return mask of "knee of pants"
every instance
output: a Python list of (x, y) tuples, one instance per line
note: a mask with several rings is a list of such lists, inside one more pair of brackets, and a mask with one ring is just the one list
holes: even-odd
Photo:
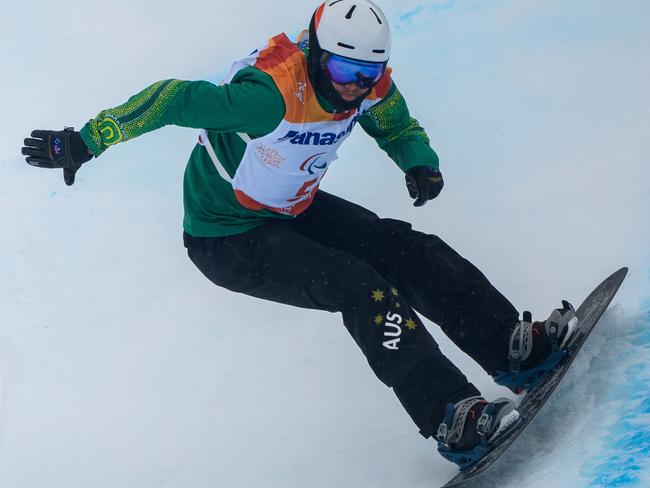
[(372, 247), (371, 261), (385, 276), (401, 276), (405, 274), (419, 274), (423, 272), (434, 273), (432, 272), (456, 275), (466, 273), (466, 261), (441, 239), (437, 235), (423, 233), (412, 229), (411, 224), (402, 221), (391, 219), (381, 219), (376, 223), (375, 243)]
[(373, 295), (378, 298), (383, 295), (385, 297), (387, 291), (390, 287), (386, 279), (380, 275), (378, 271), (369, 264), (362, 261), (351, 261), (340, 274), (339, 282), (337, 286), (339, 294), (338, 305), (338, 311), (344, 311), (344, 309), (354, 309), (364, 306), (373, 299)]

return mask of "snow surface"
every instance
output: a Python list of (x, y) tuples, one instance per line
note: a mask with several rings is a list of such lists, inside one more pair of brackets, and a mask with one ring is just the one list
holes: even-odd
[[(3, 1), (0, 17), (0, 95), (4, 114), (0, 122), (0, 298), (0, 485), (4, 488), (68, 487), (434, 487), (452, 477), (455, 468), (435, 454), (432, 441), (423, 440), (392, 394), (374, 377), (336, 315), (299, 310), (236, 295), (213, 286), (188, 261), (181, 242), (181, 185), (184, 166), (197, 131), (168, 127), (112, 149), (80, 171), (74, 188), (65, 187), (61, 172), (27, 167), (19, 153), (22, 140), (34, 128), (79, 127), (103, 108), (115, 106), (154, 81), (167, 78), (214, 79), (233, 61), (278, 32), (299, 33), (315, 6), (311, 2), (99, 1)], [(417, 229), (438, 234), (478, 265), (517, 307), (545, 317), (562, 297), (579, 302), (597, 282), (622, 265), (630, 266), (631, 274), (559, 392), (493, 478), (481, 485), (519, 487), (650, 486), (650, 218), (650, 4), (647, 0), (405, 1), (383, 2), (395, 29), (393, 60), (396, 81), (441, 157), (447, 187), (440, 198), (420, 210), (412, 207), (399, 171), (360, 129), (343, 148), (323, 187), (390, 217), (411, 221)], [(441, 346), (489, 398), (505, 392), (427, 322)]]

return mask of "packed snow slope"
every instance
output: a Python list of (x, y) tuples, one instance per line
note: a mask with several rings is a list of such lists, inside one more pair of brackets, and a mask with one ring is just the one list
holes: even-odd
[[(455, 467), (435, 454), (433, 441), (421, 438), (391, 392), (377, 381), (336, 315), (293, 309), (220, 290), (203, 278), (186, 257), (181, 240), (181, 188), (184, 165), (196, 139), (196, 131), (169, 127), (113, 148), (81, 170), (73, 187), (65, 187), (61, 172), (28, 167), (19, 155), (22, 140), (31, 130), (79, 127), (103, 108), (115, 106), (154, 81), (169, 78), (216, 80), (232, 62), (283, 30), (295, 36), (307, 23), (315, 4), (285, 0), (234, 2), (144, 0), (111, 2), (34, 0), (2, 3), (0, 18), (1, 75), (0, 169), (0, 486), (8, 488), (73, 487), (113, 488), (256, 487), (434, 487), (452, 477)], [(579, 303), (599, 280), (626, 264), (631, 274), (561, 389), (486, 487), (579, 487), (650, 486), (650, 218), (650, 4), (645, 0), (543, 0), (383, 1), (394, 28), (393, 77), (440, 155), (447, 187), (439, 198), (421, 209), (412, 207), (400, 172), (360, 129), (343, 148), (323, 187), (386, 216), (411, 221), (417, 229), (437, 234), (478, 265), (517, 307), (543, 319), (563, 297)], [(480, 368), (445, 340), (434, 323), (426, 323), (445, 351), (490, 398), (503, 393)]]

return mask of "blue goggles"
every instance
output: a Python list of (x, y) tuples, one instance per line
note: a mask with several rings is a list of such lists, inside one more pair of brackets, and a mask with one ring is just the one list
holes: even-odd
[(343, 84), (355, 83), (361, 88), (371, 88), (377, 83), (385, 71), (387, 63), (367, 62), (352, 59), (327, 52), (321, 57), (321, 66), (325, 75), (332, 81), (338, 84)]

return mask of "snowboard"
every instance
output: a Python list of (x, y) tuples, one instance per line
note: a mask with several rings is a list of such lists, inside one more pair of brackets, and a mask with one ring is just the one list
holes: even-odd
[(536, 386), (524, 395), (517, 408), (523, 420), (517, 429), (505, 436), (493, 450), (475, 464), (461, 472), (448, 482), (442, 488), (456, 487), (479, 477), (491, 468), (510, 447), (532, 421), (552, 395), (560, 382), (567, 372), (591, 332), (617, 292), (628, 272), (628, 268), (624, 267), (612, 274), (593, 290), (577, 309), (578, 327), (573, 338), (567, 348), (567, 354), (559, 365), (552, 371)]

